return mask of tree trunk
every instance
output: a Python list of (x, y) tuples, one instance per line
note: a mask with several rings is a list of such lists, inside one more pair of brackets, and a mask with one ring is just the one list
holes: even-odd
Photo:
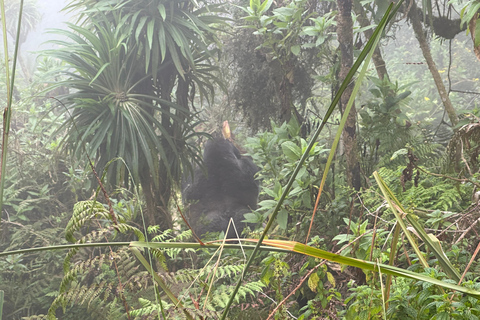
[[(353, 65), (353, 23), (351, 15), (352, 7), (352, 0), (337, 0), (337, 4), (339, 11), (337, 18), (337, 32), (341, 55), (341, 66), (339, 74), (339, 82), (343, 81)], [(360, 165), (358, 158), (356, 134), (356, 110), (355, 105), (353, 105), (348, 116), (342, 135), (346, 160), (347, 178), (348, 185), (358, 191), (361, 187)], [(343, 113), (353, 90), (354, 82), (352, 81), (345, 90), (341, 98), (340, 106)]]
[(473, 42), (474, 52), (478, 60), (480, 60), (480, 45), (476, 46), (475, 47), (476, 28), (477, 20), (479, 17), (479, 13), (478, 13), (474, 15), (474, 16), (470, 21), (468, 26), (469, 28), (471, 37)]
[(146, 204), (146, 221), (148, 226), (159, 225), (160, 230), (172, 229), (173, 225), (172, 218), (169, 209), (169, 202), (171, 194), (171, 187), (170, 180), (163, 163), (159, 163), (158, 181), (154, 181), (154, 174), (151, 173), (147, 165), (143, 167), (140, 173), (140, 178), (142, 189)]
[(279, 119), (281, 123), (285, 122), (289, 122), (292, 116), (294, 116), (300, 126), (304, 122), (303, 118), (295, 107), (293, 101), (292, 93), (294, 80), (294, 64), (291, 60), (282, 65), (282, 71), (283, 73), (281, 81), (279, 84), (279, 90), (278, 88), (279, 97), (281, 108), (280, 119)]
[[(150, 172), (150, 169), (145, 164), (139, 171), (141, 185), (146, 204), (146, 221), (149, 226), (158, 225), (162, 231), (173, 227), (172, 217), (169, 211), (169, 203), (171, 195), (171, 180), (168, 171), (170, 170), (169, 165), (169, 159), (163, 159), (155, 158), (156, 164), (156, 172)], [(159, 89), (161, 98), (171, 102), (171, 94), (175, 79), (173, 76), (174, 72), (170, 70), (166, 70), (165, 77), (158, 80), (155, 88), (153, 83), (153, 79), (146, 79), (144, 86), (140, 87), (140, 93), (147, 95), (153, 95)], [(161, 124), (168, 135), (173, 129), (171, 124), (170, 111), (170, 106), (162, 103), (161, 107), (164, 111), (161, 115)], [(167, 142), (162, 143), (166, 149), (169, 147)], [(153, 101), (145, 101), (149, 103), (157, 103)], [(157, 138), (164, 140), (161, 135)], [(151, 114), (153, 115), (154, 112), (152, 107)], [(145, 161), (140, 161), (140, 163), (145, 163)]]
[(452, 124), (454, 127), (458, 122), (458, 117), (449, 97), (444, 84), (433, 59), (431, 54), (430, 49), (425, 36), (424, 30), (421, 23), (419, 14), (416, 5), (415, 1), (412, 1), (412, 7), (410, 11), (409, 10), (409, 15), (415, 35), (419, 43), (424, 57), (427, 63), (429, 69), (431, 73), (440, 96), (445, 109)]

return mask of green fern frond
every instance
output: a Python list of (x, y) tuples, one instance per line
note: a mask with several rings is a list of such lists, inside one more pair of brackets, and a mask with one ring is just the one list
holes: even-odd
[(464, 125), (457, 130), (449, 142), (448, 147), (446, 169), (454, 169), (457, 171), (463, 171), (464, 176), (468, 176), (472, 173), (478, 171), (479, 166), (480, 144), (480, 123), (477, 117), (472, 122)]
[[(99, 240), (104, 240), (106, 235), (110, 235), (113, 231), (110, 229), (104, 229), (100, 230), (94, 230), (77, 241), (77, 243), (81, 243), (96, 242)], [(69, 271), (70, 267), (70, 262), (73, 257), (78, 253), (79, 249), (75, 248), (71, 248), (73, 249), (70, 249), (66, 256), (64, 260), (64, 272), (66, 273)]]
[[(130, 315), (134, 317), (143, 317), (156, 314), (161, 313), (161, 309), (159, 304), (154, 303), (149, 300), (142, 298), (138, 298), (140, 305), (141, 303), (141, 308), (139, 308), (130, 312)], [(168, 303), (168, 302), (162, 300), (162, 305), (163, 309), (168, 309), (172, 307), (173, 307), (173, 305)]]
[(85, 201), (78, 202), (74, 205), (72, 217), (69, 221), (66, 227), (65, 234), (66, 239), (71, 242), (75, 244), (76, 240), (74, 236), (74, 232), (78, 231), (88, 222), (95, 218), (100, 218), (109, 221), (110, 217), (108, 212), (101, 203), (94, 201), (89, 200)]
[(168, 268), (166, 264), (166, 259), (164, 255), (164, 251), (160, 249), (155, 249), (153, 248), (149, 250), (152, 255), (152, 257), (155, 257), (160, 264), (163, 269), (164, 270), (168, 270)]
[(138, 239), (138, 241), (145, 241), (145, 237), (143, 233), (137, 228), (133, 226), (129, 225), (125, 223), (119, 223), (115, 225), (115, 229), (119, 232), (123, 234), (125, 234), (129, 232), (133, 232)]
[[(262, 292), (265, 286), (260, 280), (255, 282), (248, 282), (244, 284), (239, 288), (238, 293), (235, 297), (235, 303), (239, 304), (240, 303), (246, 300), (247, 296), (255, 297), (258, 292)], [(234, 286), (221, 286), (211, 293), (211, 300), (214, 305), (219, 308), (225, 308), (228, 302), (230, 295), (233, 290)]]
[[(55, 313), (57, 308), (62, 307), (64, 310), (69, 304), (73, 304), (86, 307), (92, 315), (98, 314), (101, 319), (119, 319), (124, 316), (121, 305), (117, 302), (118, 296), (122, 296), (124, 290), (119, 290), (118, 283), (119, 278), (122, 283), (130, 283), (130, 287), (138, 291), (139, 287), (131, 285), (138, 277), (137, 272), (138, 266), (133, 259), (129, 259), (128, 253), (127, 249), (121, 249), (116, 252), (110, 252), (98, 255), (93, 258), (82, 261), (77, 264), (65, 274), (60, 287), (59, 293), (50, 307), (49, 312), (49, 319), (55, 319)], [(93, 275), (97, 280), (86, 284), (80, 279), (91, 278)], [(149, 275), (146, 271), (142, 271), (144, 279), (143, 282), (146, 286)], [(106, 308), (111, 311), (106, 316), (102, 310)], [(115, 270), (119, 273), (115, 276)]]
[(65, 274), (60, 286), (59, 292), (61, 293), (65, 291), (70, 283), (77, 278), (78, 273), (85, 273), (90, 271), (95, 268), (96, 265), (101, 265), (105, 259), (105, 255), (103, 254), (90, 259), (88, 259), (79, 263), (73, 268), (69, 270)]

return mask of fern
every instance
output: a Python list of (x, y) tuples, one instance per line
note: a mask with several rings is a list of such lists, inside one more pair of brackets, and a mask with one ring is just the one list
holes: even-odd
[[(248, 282), (241, 286), (235, 298), (235, 303), (239, 304), (243, 301), (245, 301), (248, 295), (255, 297), (258, 292), (262, 292), (265, 285), (260, 281), (253, 282)], [(234, 286), (222, 286), (214, 291), (212, 295), (211, 299), (214, 305), (222, 309), (226, 307), (229, 298), (233, 290)]]
[(386, 168), (382, 168), (378, 171), (380, 175), (387, 183), (399, 200), (406, 206), (414, 208), (423, 208), (431, 210), (456, 210), (461, 211), (468, 200), (471, 193), (472, 186), (465, 184), (459, 184), (453, 188), (451, 182), (442, 178), (433, 176), (421, 175), (418, 187), (415, 187), (410, 181), (407, 185), (407, 190), (403, 193), (400, 183), (400, 179), (401, 173), (405, 167), (400, 165), (396, 170)]
[[(92, 315), (96, 314), (101, 315), (101, 319), (120, 319), (124, 312), (119, 312), (122, 308), (118, 301), (118, 295), (123, 295), (122, 291), (117, 292), (119, 288), (115, 281), (120, 278), (123, 283), (127, 283), (132, 280), (130, 275), (134, 275), (137, 271), (137, 265), (133, 263), (127, 249), (122, 249), (117, 252), (112, 252), (98, 255), (91, 259), (88, 259), (77, 264), (66, 273), (60, 286), (59, 293), (52, 304), (48, 313), (49, 319), (55, 319), (56, 308), (63, 307), (64, 311), (67, 305), (72, 304), (79, 306), (85, 306)], [(101, 309), (109, 308), (114, 311), (106, 316), (102, 314)], [(96, 281), (84, 283), (81, 279), (92, 278), (96, 278)], [(138, 286), (133, 286), (129, 283), (128, 287), (133, 288), (138, 290)], [(113, 270), (118, 270), (118, 274), (116, 277)], [(99, 269), (103, 272), (98, 274)], [(145, 271), (143, 275), (148, 276)]]
[(464, 125), (457, 130), (448, 144), (448, 152), (446, 169), (455, 169), (457, 172), (462, 171), (464, 176), (469, 176), (478, 171), (479, 170), (480, 140), (480, 120), (476, 117), (469, 123)]
[[(186, 307), (185, 311), (187, 312), (196, 319), (218, 319), (220, 313), (219, 311), (226, 307), (230, 294), (234, 291), (234, 286), (226, 285), (221, 285), (211, 292), (210, 297), (205, 301), (201, 301), (205, 304), (199, 308), (195, 308), (186, 301)], [(247, 299), (248, 296), (255, 297), (259, 291), (261, 293), (265, 285), (260, 281), (246, 283), (241, 286), (235, 298), (235, 303), (239, 304)], [(143, 298), (138, 299), (142, 307), (130, 312), (132, 316), (140, 317), (155, 316), (161, 312), (160, 304), (154, 302)], [(162, 301), (163, 310), (168, 314), (168, 319), (186, 319), (186, 318), (182, 311), (175, 309), (173, 305), (166, 302)]]
[[(86, 306), (88, 311), (93, 315), (98, 311), (101, 318), (105, 318), (100, 309), (109, 307), (110, 312), (107, 316), (114, 320), (123, 312), (117, 312), (125, 307), (117, 302), (120, 297), (125, 302), (124, 292), (113, 289), (121, 284), (126, 284), (131, 290), (136, 291), (144, 289), (135, 284), (139, 283), (148, 284), (147, 280), (139, 281), (143, 277), (148, 277), (147, 272), (138, 272), (138, 264), (126, 249), (111, 250), (97, 253), (93, 256), (80, 258), (78, 253), (86, 250), (72, 249), (67, 254), (63, 262), (64, 274), (57, 296), (51, 305), (48, 314), (49, 319), (54, 319), (57, 307), (63, 307), (64, 311), (67, 305), (72, 304), (79, 306)], [(65, 234), (66, 239), (79, 243), (95, 242), (108, 240), (114, 238), (117, 233), (126, 234), (132, 233), (143, 242), (144, 237), (139, 229), (128, 224), (120, 217), (118, 223), (110, 226), (111, 217), (108, 211), (101, 203), (94, 201), (83, 201), (75, 204), (72, 216), (66, 227)], [(91, 230), (77, 240), (74, 234), (81, 233), (94, 219), (101, 219), (100, 228)], [(72, 260), (75, 256), (78, 261), (72, 268)], [(90, 279), (90, 281), (83, 281), (83, 279)], [(99, 275), (98, 270), (103, 270)]]
[[(64, 275), (57, 295), (48, 312), (49, 319), (55, 319), (57, 308), (62, 308), (65, 313), (70, 305), (69, 313), (84, 309), (90, 317), (97, 319), (122, 319), (126, 317), (128, 308), (131, 317), (148, 318), (155, 318), (161, 309), (158, 301), (165, 298), (156, 292), (152, 277), (131, 254), (127, 248), (106, 249), (98, 248), (93, 251), (89, 249), (73, 249), (68, 252), (64, 260)], [(171, 304), (163, 303), (163, 309), (168, 315), (168, 319), (185, 319), (185, 312), (190, 313), (194, 319), (205, 318), (214, 319), (219, 317), (217, 313), (226, 303), (233, 289), (230, 280), (243, 272), (244, 264), (238, 257), (226, 255), (222, 260), (223, 265), (217, 266), (209, 265), (202, 269), (183, 268), (175, 272), (162, 271), (157, 274), (183, 298), (184, 311), (179, 310)], [(137, 234), (141, 231), (130, 225), (119, 216), (118, 224), (111, 224), (110, 215), (104, 205), (94, 201), (83, 201), (75, 204), (73, 214), (66, 228), (66, 238), (77, 243), (97, 242), (111, 239), (119, 234)], [(151, 249), (150, 252), (158, 267), (168, 270), (166, 256), (174, 260), (180, 253), (180, 249)], [(255, 296), (264, 287), (260, 281), (243, 284), (236, 298), (236, 304)], [(152, 240), (165, 242), (182, 241), (191, 237), (191, 231), (184, 231), (177, 234), (170, 229), (155, 236)], [(215, 282), (208, 298), (198, 297), (204, 306), (200, 311), (189, 297), (192, 292), (205, 293), (214, 272)], [(99, 223), (93, 225), (91, 222), (99, 219)]]
[[(148, 300), (143, 298), (139, 298), (139, 301), (141, 305), (141, 307), (135, 310), (131, 311), (130, 315), (136, 317), (143, 317), (148, 315), (161, 314), (161, 309), (162, 309), (159, 304), (152, 303), (152, 302)], [(174, 306), (164, 301), (161, 301), (163, 309), (168, 309)]]
[(72, 217), (68, 223), (65, 230), (65, 236), (68, 241), (75, 243), (76, 241), (74, 234), (75, 232), (80, 230), (85, 224), (95, 218), (99, 219), (109, 220), (109, 214), (102, 204), (98, 202), (89, 200), (90, 201), (84, 201), (78, 202), (74, 205)]
[[(185, 230), (180, 233), (175, 235), (173, 230), (168, 229), (152, 238), (152, 241), (159, 242), (183, 242), (192, 238), (192, 234), (191, 230)], [(169, 248), (167, 249), (163, 249), (158, 252), (152, 251), (158, 258), (164, 258), (163, 253), (167, 255), (170, 259), (175, 259), (179, 253), (183, 250), (185, 252), (194, 252), (194, 250), (192, 249)], [(162, 253), (161, 257), (159, 256), (160, 251)]]

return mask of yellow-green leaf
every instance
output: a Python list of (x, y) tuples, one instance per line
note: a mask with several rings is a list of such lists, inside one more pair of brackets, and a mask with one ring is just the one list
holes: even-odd
[(335, 279), (331, 273), (329, 272), (327, 272), (327, 278), (328, 280), (332, 285), (334, 288), (336, 284)]
[(319, 281), (320, 280), (318, 275), (316, 273), (312, 273), (314, 274), (311, 274), (308, 280), (308, 285), (312, 292), (317, 292), (317, 288)]

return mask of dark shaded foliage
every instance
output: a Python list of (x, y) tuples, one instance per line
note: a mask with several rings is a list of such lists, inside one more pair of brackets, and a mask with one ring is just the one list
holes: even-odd
[[(216, 138), (206, 143), (204, 154), (205, 171), (197, 166), (193, 178), (187, 178), (183, 188), (183, 200), (189, 204), (186, 211), (186, 215), (192, 228), (199, 237), (208, 232), (226, 231), (230, 218), (232, 218), (239, 233), (243, 230), (245, 224), (241, 222), (244, 218), (244, 214), (256, 209), (259, 190), (259, 182), (255, 180), (255, 175), (259, 168), (255, 165), (250, 157), (243, 156), (233, 143), (222, 138)], [(231, 227), (227, 237), (235, 237), (235, 233)]]
[[(249, 127), (255, 132), (262, 129), (270, 128), (270, 120), (277, 120), (281, 118), (280, 97), (280, 84), (282, 80), (282, 68), (278, 60), (274, 59), (271, 55), (257, 48), (261, 43), (250, 29), (239, 29), (233, 38), (225, 44), (225, 49), (232, 56), (236, 78), (234, 90), (232, 95), (237, 109), (241, 110)], [(292, 81), (292, 97), (298, 111), (302, 116), (308, 100), (312, 95), (312, 89), (315, 83), (311, 76), (312, 72), (307, 66), (309, 62), (296, 59), (292, 63), (294, 67)]]

